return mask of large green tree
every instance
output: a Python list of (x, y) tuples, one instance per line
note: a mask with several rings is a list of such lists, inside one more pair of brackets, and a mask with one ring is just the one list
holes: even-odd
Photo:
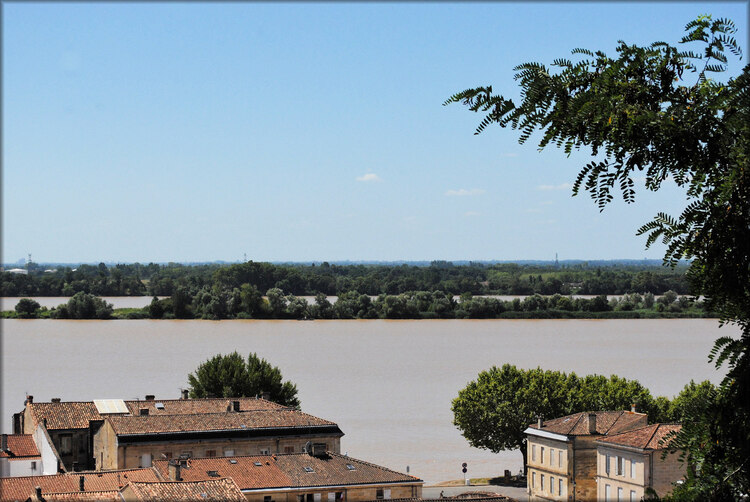
[(727, 363), (727, 373), (715, 402), (690, 422), (702, 424), (703, 441), (688, 437), (690, 427), (674, 444), (690, 449), (690, 458), (700, 467), (688, 481), (686, 490), (699, 498), (730, 499), (750, 492), (750, 217), (750, 69), (747, 65), (738, 76), (722, 82), (711, 78), (727, 69), (729, 53), (739, 56), (742, 52), (733, 36), (736, 30), (732, 21), (702, 16), (687, 24), (681, 43), (701, 46), (697, 54), (659, 41), (644, 47), (619, 42), (614, 59), (599, 51), (573, 49), (576, 60), (556, 59), (550, 67), (536, 62), (521, 64), (514, 69), (522, 90), (520, 103), (493, 93), (491, 86), (469, 89), (451, 96), (445, 104), (460, 102), (484, 116), (476, 130), (477, 135), (493, 124), (519, 129), (522, 144), (537, 130), (541, 135), (539, 149), (555, 144), (569, 154), (574, 150), (589, 149), (592, 155), (575, 180), (573, 192), (588, 191), (602, 210), (613, 198), (613, 192), (620, 192), (627, 203), (635, 200), (635, 176), (645, 176), (645, 188), (656, 192), (668, 178), (684, 188), (688, 204), (678, 217), (662, 213), (639, 229), (639, 234), (648, 235), (647, 246), (660, 239), (667, 245), (665, 261), (672, 265), (679, 259), (691, 259), (689, 274), (694, 293), (706, 296), (712, 310), (719, 312), (723, 322), (737, 323), (741, 330), (740, 338), (724, 337), (718, 339), (710, 356), (717, 366)]
[(280, 369), (254, 353), (250, 353), (246, 361), (237, 351), (226, 355), (217, 355), (200, 364), (196, 371), (188, 375), (190, 396), (194, 398), (217, 397), (247, 397), (260, 396), (267, 392), (271, 401), (290, 407), (299, 407), (300, 403), (298, 398), (296, 385), (288, 381), (283, 381)]
[(629, 409), (634, 404), (653, 418), (659, 419), (658, 407), (650, 392), (637, 382), (614, 376), (589, 375), (581, 378), (574, 373), (537, 369), (524, 370), (508, 363), (499, 368), (495, 367), (479, 373), (478, 378), (467, 385), (453, 402), (454, 423), (473, 447), (487, 449), (496, 453), (503, 450), (519, 449), (522, 454), (525, 468), (527, 461), (526, 436), (523, 431), (540, 416), (549, 419), (584, 411)]

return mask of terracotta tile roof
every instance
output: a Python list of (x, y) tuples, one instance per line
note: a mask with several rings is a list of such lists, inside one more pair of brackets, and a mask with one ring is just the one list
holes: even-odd
[[(409, 475), (400, 473), (378, 465), (349, 457), (329, 452), (324, 456), (318, 457), (302, 454), (277, 455), (277, 464), (292, 480), (295, 486), (299, 487), (308, 486), (351, 485), (377, 483), (406, 483), (423, 482), (419, 478)], [(311, 468), (314, 472), (306, 472), (305, 467)], [(347, 468), (349, 464), (353, 469)]]
[(30, 409), (32, 419), (34, 428), (45, 419), (47, 420), (47, 430), (64, 429), (88, 429), (90, 420), (101, 420), (102, 418), (92, 401), (87, 402), (31, 403), (27, 405)]
[(192, 482), (165, 482), (151, 483), (131, 482), (123, 491), (132, 491), (136, 500), (157, 502), (166, 501), (199, 501), (203, 500), (212, 501), (226, 501), (243, 502), (247, 500), (233, 480), (225, 478)]
[[(239, 401), (241, 411), (248, 411), (278, 409), (285, 408), (282, 405), (258, 398), (214, 398), (181, 400), (183, 399), (165, 400), (129, 401), (125, 402), (132, 415), (139, 415), (141, 409), (149, 409), (149, 415), (170, 415), (220, 413), (230, 411), (233, 401)], [(156, 408), (157, 403), (161, 404), (164, 408)]]
[(7, 458), (20, 458), (39, 457), (40, 454), (31, 434), (9, 434), (7, 437), (7, 443), (8, 451), (0, 451), (0, 457)]
[(262, 410), (243, 412), (230, 412), (210, 414), (186, 415), (111, 416), (107, 418), (117, 435), (138, 435), (173, 432), (197, 432), (256, 429), (301, 427), (314, 426), (336, 426), (335, 423), (306, 414), (292, 409), (283, 408), (274, 410)]
[(34, 492), (36, 486), (41, 486), (43, 494), (50, 493), (66, 493), (80, 491), (80, 476), (84, 477), (84, 491), (104, 491), (117, 490), (130, 481), (161, 481), (156, 471), (151, 468), (142, 468), (111, 471), (92, 471), (63, 474), (18, 477), (0, 478), (0, 501), (15, 500), (24, 500)]
[[(216, 476), (232, 478), (242, 490), (256, 490), (272, 488), (290, 488), (398, 483), (422, 483), (421, 479), (353, 458), (329, 452), (322, 457), (314, 457), (305, 453), (265, 456), (242, 456), (234, 457), (194, 458), (189, 460), (189, 467), (181, 469), (181, 479), (194, 481), (212, 479), (211, 472)], [(168, 460), (159, 460), (154, 462), (154, 466), (165, 480), (168, 476)], [(347, 468), (348, 463), (353, 469)], [(306, 466), (311, 472), (306, 471)]]
[[(124, 401), (131, 414), (136, 415), (140, 414), (140, 409), (145, 408), (149, 410), (149, 415), (166, 415), (219, 413), (227, 411), (234, 401), (240, 401), (240, 411), (268, 410), (283, 409), (281, 405), (263, 399), (243, 397), (245, 398), (226, 398), (151, 400), (146, 401), (132, 400)], [(82, 402), (60, 402), (56, 403), (38, 402), (28, 404), (34, 427), (47, 418), (47, 430), (62, 429), (87, 429), (91, 420), (103, 420), (104, 416), (99, 414), (92, 400)], [(156, 408), (157, 403), (164, 404), (164, 409)]]
[[(82, 501), (80, 502), (93, 501), (122, 502), (122, 498), (119, 490), (110, 490), (106, 491), (78, 492), (42, 494), (45, 500), (49, 501), (72, 502)], [(32, 496), (32, 501), (35, 500)]]
[[(180, 469), (180, 478), (185, 481), (203, 481), (222, 477), (231, 478), (241, 490), (250, 489), (256, 489), (260, 487), (269, 488), (277, 488), (288, 487), (292, 485), (291, 479), (279, 469), (272, 456), (241, 456), (233, 457), (193, 458), (188, 461), (188, 466)], [(154, 460), (153, 465), (163, 479), (169, 480), (168, 460)], [(215, 472), (217, 476), (211, 476), (209, 472)], [(231, 463), (232, 459), (237, 463)]]
[(588, 420), (588, 416), (592, 413), (596, 415), (596, 434), (605, 435), (617, 433), (645, 425), (647, 422), (647, 415), (642, 413), (637, 413), (629, 411), (597, 411), (595, 412), (583, 412), (544, 421), (540, 430), (537, 423), (528, 425), (530, 428), (563, 435), (589, 435)]
[(680, 424), (653, 424), (648, 426), (609, 436), (597, 441), (603, 444), (624, 446), (628, 447), (653, 450), (664, 448), (668, 445), (661, 444), (663, 440), (667, 439), (667, 435), (673, 432), (678, 432), (682, 429)]

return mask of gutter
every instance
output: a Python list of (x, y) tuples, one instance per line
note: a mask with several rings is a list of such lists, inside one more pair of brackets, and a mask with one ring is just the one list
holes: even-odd
[(567, 442), (571, 439), (566, 435), (559, 434), (546, 431), (530, 427), (523, 431), (525, 434), (530, 435)]
[(339, 485), (309, 485), (298, 487), (293, 487), (263, 488), (247, 488), (241, 489), (242, 493), (265, 492), (294, 492), (307, 491), (321, 489), (345, 489), (355, 487), (359, 488), (378, 487), (398, 485), (404, 485), (417, 486), (424, 483), (424, 480), (413, 481), (394, 481), (375, 483), (372, 482), (366, 483)]

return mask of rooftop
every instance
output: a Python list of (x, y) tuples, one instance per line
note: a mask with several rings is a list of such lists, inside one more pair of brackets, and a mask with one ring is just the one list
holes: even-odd
[(629, 430), (647, 423), (647, 414), (628, 411), (596, 411), (594, 412), (582, 412), (545, 421), (544, 420), (541, 430), (536, 423), (530, 424), (529, 428), (551, 433), (571, 436), (582, 435), (590, 435), (588, 424), (588, 416), (592, 414), (596, 415), (596, 435), (610, 435)]
[(0, 458), (28, 458), (39, 457), (40, 454), (34, 441), (32, 435), (24, 434), (7, 434), (7, 451), (0, 450)]
[(166, 433), (225, 431), (234, 430), (292, 428), (330, 426), (336, 427), (335, 423), (309, 415), (293, 409), (281, 408), (270, 410), (259, 410), (243, 412), (232, 412), (197, 414), (191, 415), (184, 414), (180, 415), (112, 416), (105, 418), (112, 426), (117, 435), (141, 435)]
[(653, 424), (644, 427), (613, 435), (598, 440), (599, 444), (614, 445), (650, 450), (662, 449), (668, 446), (668, 442), (672, 439), (667, 437), (670, 433), (678, 433), (681, 429), (681, 425), (677, 424)]
[(232, 479), (223, 478), (202, 481), (184, 482), (158, 482), (154, 483), (140, 482), (131, 482), (122, 490), (132, 492), (136, 500), (157, 502), (166, 501), (194, 501), (198, 500), (215, 501), (225, 501), (246, 502), (246, 498)]
[(43, 495), (49, 493), (71, 493), (80, 491), (80, 477), (84, 477), (84, 492), (93, 492), (118, 490), (130, 481), (161, 481), (157, 473), (153, 468), (142, 468), (108, 471), (91, 471), (61, 474), (0, 478), (0, 501), (17, 500), (25, 500), (35, 492), (35, 486), (41, 486)]
[[(177, 399), (163, 400), (128, 400), (124, 401), (130, 415), (139, 415), (142, 409), (147, 409), (149, 415), (167, 415), (221, 413), (232, 409), (233, 401), (238, 401), (241, 412), (247, 411), (284, 409), (282, 405), (258, 398), (236, 398)], [(93, 401), (80, 401), (78, 402), (34, 402), (28, 404), (34, 426), (46, 419), (48, 430), (63, 429), (87, 429), (91, 420), (103, 420), (106, 415), (101, 415)]]
[[(258, 490), (272, 488), (291, 488), (372, 484), (405, 483), (422, 483), (421, 479), (380, 466), (349, 457), (328, 452), (324, 455), (317, 457), (305, 453), (264, 456), (254, 456), (195, 458), (188, 460), (188, 467), (183, 467), (180, 472), (181, 479), (194, 481), (211, 479), (217, 477), (228, 477), (233, 479), (242, 490)], [(168, 479), (168, 460), (156, 460), (153, 464), (163, 478)]]

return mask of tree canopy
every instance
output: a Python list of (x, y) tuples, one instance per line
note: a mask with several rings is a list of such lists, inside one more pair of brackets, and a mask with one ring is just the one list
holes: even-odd
[(226, 355), (217, 355), (200, 364), (196, 371), (188, 375), (190, 397), (194, 398), (217, 397), (259, 397), (268, 392), (271, 401), (290, 407), (299, 407), (300, 403), (298, 398), (296, 385), (288, 381), (282, 381), (282, 375), (280, 369), (254, 353), (250, 353), (246, 361), (236, 351)]
[(452, 403), (455, 424), (472, 446), (496, 452), (504, 450), (520, 449), (526, 466), (526, 436), (523, 431), (540, 416), (546, 420), (584, 411), (629, 409), (634, 403), (639, 411), (647, 413), (653, 422), (664, 418), (664, 398), (659, 402), (639, 382), (615, 376), (588, 375), (582, 378), (573, 373), (536, 369), (524, 370), (505, 363), (501, 368), (494, 367), (479, 374), (476, 380), (469, 383)]
[[(656, 192), (669, 178), (686, 190), (687, 206), (677, 217), (660, 212), (637, 232), (647, 236), (647, 247), (659, 239), (667, 245), (665, 262), (672, 265), (679, 259), (692, 260), (688, 273), (694, 294), (705, 296), (724, 321), (739, 324), (741, 338), (721, 337), (709, 357), (718, 366), (727, 363), (728, 371), (714, 404), (690, 420), (705, 425), (701, 428), (683, 427), (683, 435), (673, 444), (690, 449), (688, 456), (699, 467), (683, 488), (697, 498), (734, 499), (750, 491), (750, 326), (750, 93), (750, 66), (745, 66), (740, 75), (723, 83), (712, 78), (728, 68), (727, 52), (740, 57), (741, 49), (732, 35), (737, 31), (730, 19), (713, 19), (707, 14), (688, 23), (680, 43), (701, 45), (698, 53), (659, 41), (645, 47), (619, 42), (614, 59), (599, 51), (573, 49), (576, 60), (555, 59), (550, 67), (532, 61), (515, 67), (522, 98), (520, 103), (493, 93), (491, 86), (469, 89), (451, 96), (444, 104), (461, 103), (484, 116), (474, 133), (479, 134), (494, 124), (520, 130), (520, 143), (527, 141), (535, 131), (541, 132), (540, 149), (553, 144), (568, 153), (588, 147), (593, 159), (581, 168), (573, 187), (574, 195), (587, 190), (602, 211), (613, 198), (613, 192), (619, 192), (627, 203), (635, 201), (635, 176), (645, 176), (645, 188)], [(702, 441), (687, 436), (691, 433), (704, 435)]]

